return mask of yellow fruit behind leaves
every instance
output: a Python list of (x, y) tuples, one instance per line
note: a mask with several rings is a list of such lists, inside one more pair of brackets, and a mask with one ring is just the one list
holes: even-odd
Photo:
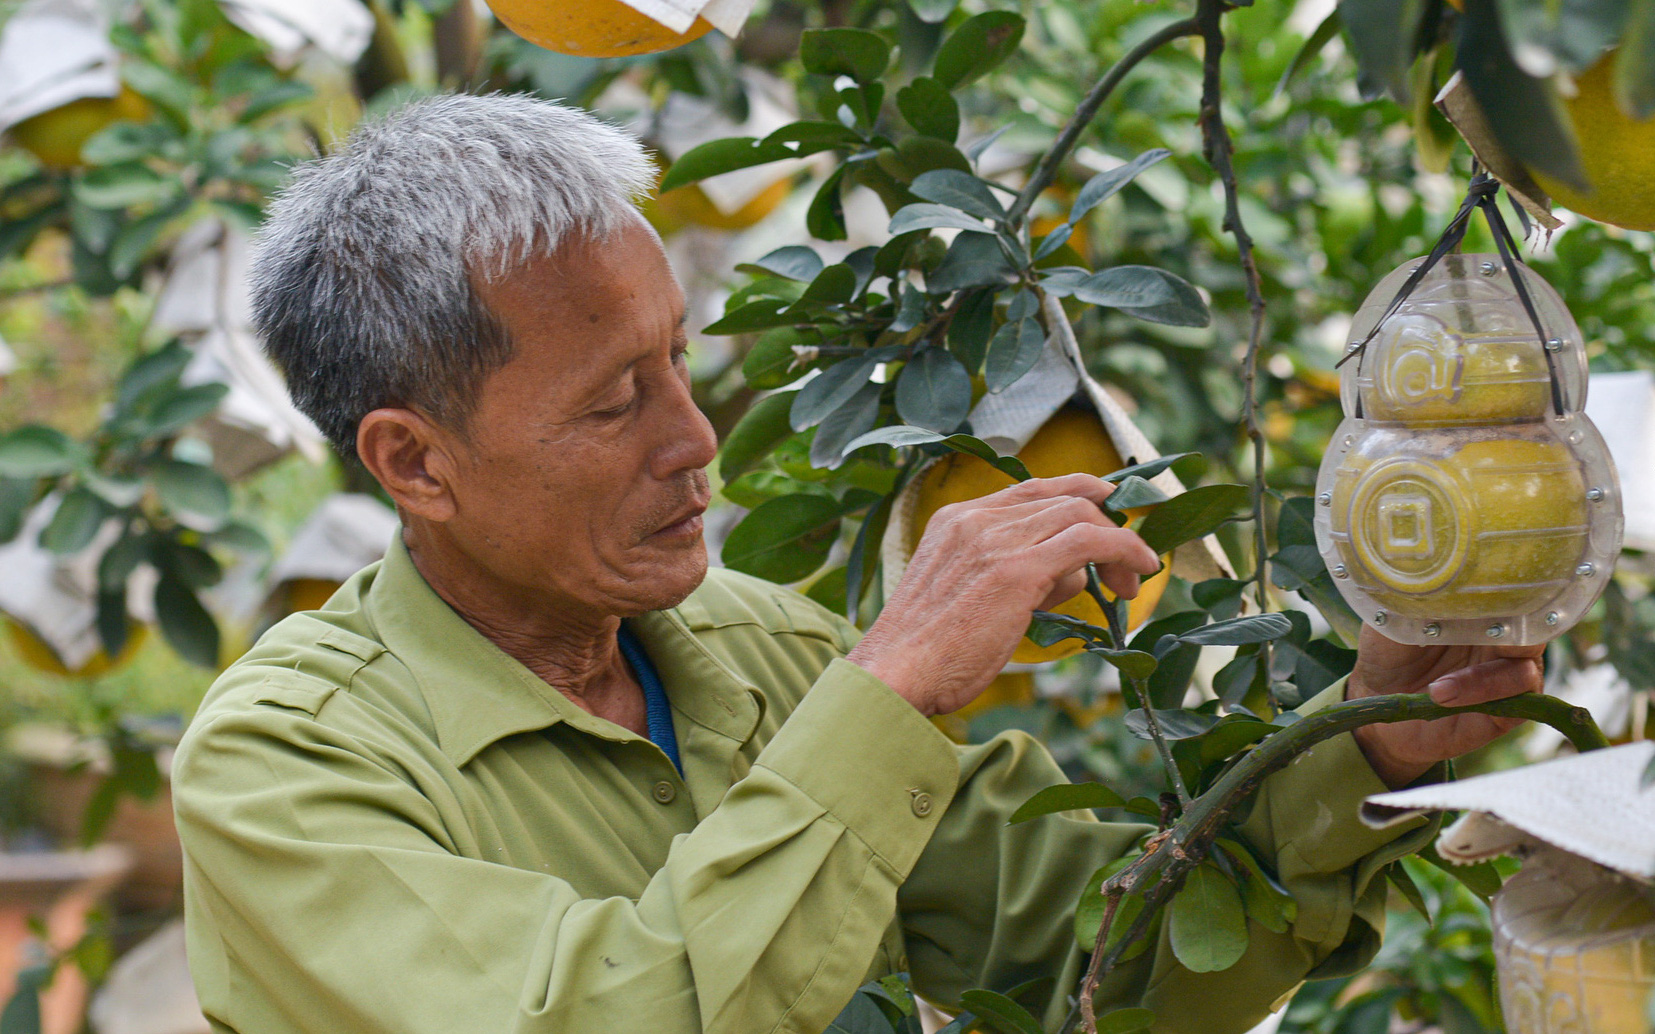
[(699, 16), (686, 33), (676, 33), (619, 0), (488, 0), (489, 6), (502, 23), (523, 39), (554, 52), (584, 57), (619, 57), (647, 54), (670, 49), (700, 38), (714, 27)]
[[(1102, 477), (1125, 466), (1096, 414), (1077, 408), (1065, 408), (1052, 417), (1017, 455), (1035, 477), (1052, 477), (1080, 471)], [(1012, 485), (1014, 480), (976, 457), (955, 453), (930, 466), (918, 488), (908, 546), (914, 548), (931, 517), (944, 506), (980, 497)], [(1166, 569), (1144, 581), (1138, 595), (1128, 606), (1128, 626), (1132, 629), (1144, 623), (1153, 612), (1171, 575)], [(1079, 640), (1069, 640), (1044, 648), (1025, 638), (1019, 644), (1011, 660), (1018, 663), (1035, 663), (1070, 657), (1083, 649)], [(1083, 593), (1063, 603), (1055, 611), (1101, 626), (1105, 620), (1096, 602)], [(1129, 516), (1140, 516), (1143, 511), (1129, 511)]]
[(772, 213), (790, 194), (792, 187), (790, 179), (782, 178), (771, 184), (736, 211), (727, 213), (720, 210), (697, 184), (689, 184), (661, 194), (653, 195), (644, 201), (641, 210), (647, 220), (664, 238), (691, 226), (734, 232), (751, 228)]
[(124, 86), (115, 98), (93, 97), (83, 98), (31, 117), (10, 128), (9, 136), (16, 145), (31, 153), (47, 168), (57, 172), (82, 167), (81, 150), (86, 141), (101, 130), (118, 121), (142, 121), (148, 119), (152, 110), (147, 100), (129, 87)]
[(73, 669), (68, 667), (53, 648), (27, 627), (15, 621), (6, 620), (5, 624), (14, 649), (25, 663), (37, 670), (64, 677), (91, 678), (103, 675), (131, 661), (141, 647), (147, 636), (147, 626), (132, 620), (128, 621), (126, 642), (120, 652), (112, 659), (101, 646), (87, 661)]
[(1593, 189), (1585, 194), (1532, 169), (1534, 178), (1556, 203), (1587, 218), (1628, 229), (1655, 230), (1655, 119), (1639, 122), (1622, 111), (1614, 98), (1613, 71), (1616, 53), (1607, 53), (1577, 79), (1578, 93), (1564, 102), (1575, 130), (1581, 162)]

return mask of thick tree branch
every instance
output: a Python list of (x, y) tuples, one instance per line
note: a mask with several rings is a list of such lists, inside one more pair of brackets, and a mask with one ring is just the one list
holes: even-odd
[[(1526, 694), (1459, 708), (1439, 706), (1425, 694), (1396, 694), (1343, 702), (1323, 709), (1266, 738), (1243, 756), (1186, 810), (1178, 824), (1149, 840), (1144, 854), (1105, 882), (1101, 892), (1110, 896), (1129, 893), (1148, 883), (1154, 884), (1143, 894), (1145, 904), (1130, 930), (1106, 950), (1108, 924), (1100, 929), (1086, 983), (1093, 991), (1137, 938), (1143, 935), (1160, 906), (1176, 892), (1189, 872), (1204, 859), (1235, 809), (1258, 790), (1264, 780), (1316, 744), (1360, 726), (1442, 718), (1471, 712), (1543, 722), (1563, 733), (1580, 752), (1608, 746), (1608, 742), (1587, 711), (1554, 697)], [(1078, 1017), (1073, 1013), (1063, 1029), (1072, 1030)]]
[(1191, 18), (1171, 23), (1142, 41), (1114, 64), (1085, 96), (1008, 210), (1007, 225), (1014, 228), (1019, 224), (1041, 192), (1051, 185), (1062, 163), (1076, 146), (1083, 131), (1114, 89), (1135, 66), (1164, 44), (1176, 39), (1197, 34), (1197, 19)]

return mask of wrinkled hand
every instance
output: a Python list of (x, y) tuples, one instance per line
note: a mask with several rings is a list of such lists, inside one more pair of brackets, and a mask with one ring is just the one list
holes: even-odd
[(1137, 596), (1140, 576), (1155, 573), (1161, 562), (1135, 532), (1117, 526), (1099, 508), (1115, 486), (1085, 473), (1046, 479), (1032, 479), (990, 495), (941, 508), (931, 520), (901, 580), (878, 619), (847, 658), (878, 677), (927, 716), (953, 712), (976, 698), (1009, 660), (1034, 611), (1058, 605), (1085, 589), (1085, 564), (1097, 563), (1100, 581), (1123, 599)]
[[(1428, 692), (1434, 702), (1446, 706), (1464, 706), (1541, 690), (1543, 645), (1519, 646), (1477, 645), (1415, 646), (1395, 643), (1364, 624), (1359, 641), (1357, 663), (1347, 683), (1346, 700), (1385, 694)], [(1518, 725), (1523, 720), (1471, 713), (1435, 720), (1363, 726), (1353, 733), (1376, 774), (1394, 789), (1410, 783), (1436, 764), (1479, 748)]]

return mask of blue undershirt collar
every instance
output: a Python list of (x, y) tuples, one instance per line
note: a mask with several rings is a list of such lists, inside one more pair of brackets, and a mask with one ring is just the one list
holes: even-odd
[(669, 702), (658, 673), (641, 644), (626, 622), (621, 623), (618, 633), (618, 646), (642, 686), (645, 698), (649, 739), (663, 751), (682, 777), (683, 771)]

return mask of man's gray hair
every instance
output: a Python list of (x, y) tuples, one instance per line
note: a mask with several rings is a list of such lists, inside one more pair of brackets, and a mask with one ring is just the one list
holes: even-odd
[(473, 276), (496, 276), (534, 255), (551, 254), (569, 237), (604, 239), (636, 216), (635, 201), (652, 189), (657, 171), (636, 139), (582, 111), (523, 96), (455, 95), (419, 101), (359, 127), (337, 153), (303, 165), (271, 207), (257, 241), (250, 276), (254, 324), (287, 378), (291, 397), (344, 456), (353, 456), (358, 421), (375, 407), (414, 407), (448, 428), (463, 431), (483, 379), (510, 359), (511, 344), (502, 324), (489, 313), (473, 289)]

